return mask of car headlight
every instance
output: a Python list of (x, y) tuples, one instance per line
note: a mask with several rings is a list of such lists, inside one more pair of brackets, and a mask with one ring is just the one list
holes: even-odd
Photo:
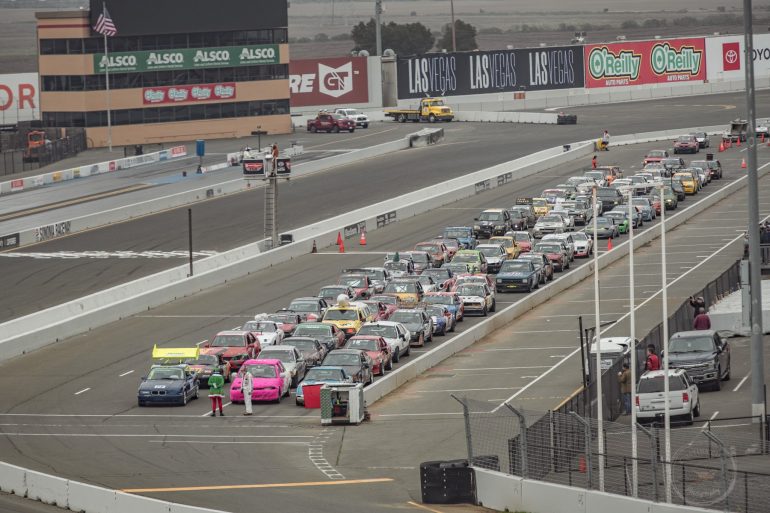
[(501, 230), (505, 227), (502, 225), (495, 225), (495, 229), (497, 230)]
[(496, 282), (497, 283), (499, 284), (502, 283), (502, 279), (497, 279)]
[(473, 229), (477, 231), (480, 230), (480, 226), (478, 225), (474, 225)]
[(710, 361), (708, 362), (707, 362), (706, 366), (708, 369), (712, 369), (712, 370), (717, 368), (717, 363), (714, 361)]
[(144, 390), (143, 390), (139, 392), (141, 393), (139, 394), (144, 395), (150, 395), (150, 391)]
[(527, 283), (528, 281), (527, 279), (523, 279), (522, 278), (521, 283)]

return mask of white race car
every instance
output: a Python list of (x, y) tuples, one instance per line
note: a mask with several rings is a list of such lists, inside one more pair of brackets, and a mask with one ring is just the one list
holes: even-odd
[(262, 319), (261, 315), (257, 315), (253, 321), (246, 322), (240, 329), (253, 333), (260, 343), (261, 347), (281, 344), (284, 338), (284, 332), (281, 323)]

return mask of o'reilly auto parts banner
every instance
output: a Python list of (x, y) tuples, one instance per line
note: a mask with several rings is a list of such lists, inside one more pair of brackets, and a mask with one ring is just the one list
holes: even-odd
[(583, 50), (581, 46), (543, 48), (437, 54), (430, 54), (398, 60), (398, 99), (405, 99), (429, 96), (451, 96), (520, 91), (533, 91), (584, 87)]
[(585, 45), (585, 79), (587, 88), (595, 88), (644, 85), (663, 83), (702, 81), (706, 79), (706, 51), (704, 38), (684, 38), (676, 39), (613, 43), (601, 45)]
[(167, 70), (226, 67), (271, 64), (280, 63), (280, 53), (278, 45), (250, 45), (246, 46), (206, 48), (194, 48), (150, 51), (118, 52), (106, 54), (93, 54), (94, 73), (104, 73), (107, 67), (111, 73), (124, 72), (155, 71)]
[(366, 57), (345, 57), (341, 58), (332, 58), (291, 61), (289, 65), (291, 102), (292, 107), (312, 106), (336, 104), (338, 105), (364, 103), (369, 102), (368, 91), (368, 70)]
[[(707, 76), (709, 81), (737, 81), (745, 79), (745, 65), (746, 59), (743, 35), (734, 36), (706, 37)], [(770, 76), (770, 34), (759, 34), (753, 36), (753, 47), (752, 54), (755, 76)]]

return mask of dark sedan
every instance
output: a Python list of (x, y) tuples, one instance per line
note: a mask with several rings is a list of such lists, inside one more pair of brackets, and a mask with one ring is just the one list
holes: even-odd
[(524, 291), (529, 292), (539, 287), (539, 274), (534, 263), (530, 260), (518, 260), (510, 260), (503, 263), (496, 277), (496, 291), (499, 293), (505, 292)]
[(342, 367), (348, 375), (352, 377), (353, 381), (367, 385), (373, 382), (372, 367), (372, 362), (366, 352), (356, 349), (338, 349), (327, 354), (323, 361), (323, 366)]

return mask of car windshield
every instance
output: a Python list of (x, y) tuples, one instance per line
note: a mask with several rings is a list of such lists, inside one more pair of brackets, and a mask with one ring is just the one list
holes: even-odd
[(391, 261), (385, 262), (384, 267), (388, 270), (405, 271), (409, 271), (409, 266), (408, 262), (404, 260), (398, 261)]
[(625, 214), (621, 212), (611, 211), (604, 214), (604, 217), (616, 219), (621, 219), (621, 220), (625, 218)]
[(691, 181), (693, 178), (691, 174), (687, 173), (678, 173), (673, 176), (681, 180)]
[(355, 288), (358, 287), (365, 287), (365, 278), (361, 276), (345, 276), (340, 279), (340, 282), (344, 284)]
[(406, 293), (417, 293), (417, 287), (415, 282), (410, 281), (408, 282), (391, 282), (386, 285), (383, 291), (386, 293), (395, 293), (399, 294)]
[(410, 256), (413, 262), (418, 263), (426, 263), (429, 261), (429, 257), (427, 253), (421, 252), (413, 252), (415, 253), (410, 253)]
[(256, 378), (273, 378), (277, 377), (275, 365), (261, 364), (253, 364), (245, 367), (245, 372), (247, 372)]
[(543, 207), (548, 206), (547, 200), (543, 199), (533, 199), (532, 201), (532, 205), (536, 207)]
[(295, 314), (289, 313), (276, 313), (272, 314), (269, 314), (268, 317), (271, 320), (278, 323), (295, 324), (297, 323), (297, 319)]
[(588, 240), (588, 238), (584, 231), (583, 233), (582, 231), (580, 232), (573, 232), (572, 234), (573, 240), (578, 241), (584, 241)]
[[(657, 393), (664, 392), (665, 388), (664, 378), (663, 375), (658, 375), (652, 378), (648, 377), (640, 380), (638, 387), (638, 394), (649, 393)], [(686, 389), (685, 384), (681, 378), (677, 377), (670, 377), (669, 382), (669, 391), (681, 391)]]
[(512, 239), (508, 238), (499, 238), (495, 237), (491, 239), (490, 238), (490, 243), (501, 245), (506, 248), (512, 247), (514, 245), (514, 241)]
[(530, 239), (529, 234), (526, 232), (517, 232), (513, 234), (514, 239), (517, 241), (529, 241)]
[(305, 340), (301, 339), (289, 338), (283, 342), (283, 344), (292, 346), (297, 348), (298, 350), (313, 351), (317, 349), (314, 342), (311, 340)]
[(184, 364), (193, 365), (218, 365), (218, 358), (214, 355), (200, 355), (196, 358), (192, 358), (185, 360)]
[(544, 263), (541, 256), (537, 255), (526, 255), (522, 257), (519, 259), (527, 261), (525, 260), (531, 261), (534, 265), (536, 269), (537, 269), (541, 268), (544, 264)]
[(616, 198), (617, 198), (619, 194), (617, 190), (610, 188), (600, 188), (598, 189), (597, 190), (597, 196), (601, 197)]
[(345, 379), (342, 371), (338, 369), (329, 369), (315, 368), (308, 371), (305, 377), (305, 381), (342, 381)]
[(453, 263), (476, 263), (480, 260), (477, 254), (471, 253), (457, 253), (453, 259)]
[(692, 140), (690, 136), (682, 136), (678, 137), (678, 142), (688, 143)]
[(664, 166), (673, 167), (677, 167), (681, 166), (681, 163), (679, 159), (675, 158), (668, 158), (661, 161)]
[(471, 284), (464, 284), (459, 286), (456, 292), (462, 296), (485, 296), (484, 287), (479, 285)]
[(318, 296), (323, 297), (329, 297), (336, 298), (337, 295), (342, 294), (347, 295), (347, 287), (322, 287)]
[(384, 304), (395, 305), (399, 304), (398, 303), (398, 299), (396, 297), (390, 296), (381, 296), (377, 295), (379, 296), (372, 296), (371, 300), (375, 300), (380, 302)]
[(500, 270), (500, 273), (512, 272), (525, 271), (529, 271), (530, 267), (528, 263), (523, 261), (519, 262), (511, 260), (513, 261), (508, 261), (503, 264)]
[(463, 229), (448, 229), (444, 231), (444, 236), (450, 238), (469, 238), (470, 234), (469, 230)]
[(317, 302), (303, 301), (292, 301), (290, 304), (288, 309), (296, 312), (303, 313), (315, 313), (319, 312), (319, 307)]
[(669, 354), (697, 352), (712, 352), (715, 348), (712, 336), (699, 336), (697, 337), (681, 337), (672, 339), (669, 343)]
[(481, 248), (477, 248), (481, 253), (488, 257), (497, 257), (501, 256), (501, 251), (500, 247), (479, 247)]
[(388, 338), (393, 339), (398, 337), (398, 332), (395, 326), (377, 325), (367, 324), (362, 326), (357, 335), (363, 335), (380, 336), (384, 338)]
[(502, 220), (502, 214), (498, 212), (489, 212), (485, 211), (480, 214), (479, 219), (481, 221), (497, 221)]
[(556, 244), (549, 244), (541, 243), (536, 245), (535, 249), (537, 252), (554, 253), (561, 251), (561, 247)]
[(445, 268), (437, 268), (435, 269), (428, 269), (422, 272), (422, 276), (428, 276), (432, 277), (437, 280), (442, 280), (451, 278), (450, 271)]
[(353, 321), (358, 320), (358, 311), (353, 309), (329, 309), (324, 316), (324, 320), (332, 320), (330, 321), (344, 320)]
[(179, 368), (167, 367), (156, 367), (151, 369), (147, 377), (148, 380), (184, 380), (184, 373), (183, 369)]
[(437, 246), (434, 244), (427, 243), (425, 244), (418, 244), (415, 246), (415, 250), (418, 251), (423, 251), (431, 253), (434, 253), (439, 251)]
[(429, 295), (424, 298), (424, 302), (430, 304), (436, 304), (453, 305), (454, 301), (451, 296), (439, 295)]
[(459, 248), (459, 241), (455, 239), (442, 239), (442, 241), (446, 246), (447, 248), (451, 249), (455, 249), (455, 250)]
[(542, 216), (539, 221), (545, 222), (549, 222), (554, 223), (563, 222), (563, 218), (561, 216), (555, 215), (545, 215), (547, 216)]
[(605, 177), (604, 176), (602, 172), (594, 171), (590, 171), (592, 172), (587, 172), (583, 175), (595, 181), (597, 180), (601, 180)]
[(246, 344), (244, 337), (240, 335), (217, 335), (211, 343), (211, 347), (234, 347), (245, 346)]
[(258, 359), (274, 359), (279, 360), (283, 363), (294, 363), (295, 359), (293, 351), (268, 349), (263, 351), (258, 354)]
[(328, 336), (332, 335), (332, 327), (328, 325), (320, 323), (303, 323), (298, 325), (294, 332), (294, 336)]
[(650, 151), (647, 155), (648, 157), (657, 158), (662, 158), (666, 157), (666, 152), (662, 150), (652, 150), (654, 151)]
[(469, 272), (468, 266), (466, 263), (462, 263), (453, 261), (452, 263), (442, 265), (442, 268), (451, 270), (455, 273), (462, 273)]
[(393, 322), (398, 322), (406, 324), (420, 324), (424, 321), (422, 317), (418, 312), (401, 311), (397, 311), (388, 319)]
[(518, 218), (516, 219), (523, 218), (523, 215), (521, 211), (517, 210), (512, 210), (508, 212), (512, 218)]
[(249, 321), (244, 324), (242, 328), (247, 331), (255, 332), (268, 333), (276, 332), (278, 327), (272, 322)]
[(361, 358), (359, 354), (351, 353), (342, 353), (335, 351), (331, 351), (325, 358), (323, 362), (324, 365), (357, 365), (361, 363)]
[(353, 338), (348, 341), (345, 346), (346, 349), (357, 349), (369, 351), (374, 351), (378, 350), (377, 341), (372, 339), (361, 339)]
[(595, 219), (597, 223), (597, 225), (602, 226), (609, 226), (614, 224), (612, 220), (608, 218), (604, 217), (599, 217)]
[(435, 283), (431, 276), (427, 275), (424, 272), (423, 274), (417, 277), (417, 279), (421, 284), (426, 285), (434, 285)]
[(632, 204), (640, 206), (649, 207), (650, 205), (648, 200), (644, 198), (635, 198), (632, 200)]

